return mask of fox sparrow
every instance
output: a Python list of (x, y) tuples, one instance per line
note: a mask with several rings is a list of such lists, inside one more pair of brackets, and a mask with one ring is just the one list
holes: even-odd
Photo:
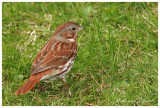
[(32, 64), (31, 75), (28, 80), (24, 83), (24, 85), (15, 92), (16, 95), (20, 95), (24, 94), (28, 92), (39, 82), (43, 80), (56, 80), (57, 78), (61, 78), (64, 82), (66, 86), (65, 80), (65, 76), (70, 70), (73, 64), (77, 54), (77, 49), (76, 36), (79, 31), (83, 29), (82, 27), (78, 26), (79, 25), (73, 22), (67, 22), (59, 26), (51, 38), (47, 42), (39, 52), (36, 57), (33, 63)]

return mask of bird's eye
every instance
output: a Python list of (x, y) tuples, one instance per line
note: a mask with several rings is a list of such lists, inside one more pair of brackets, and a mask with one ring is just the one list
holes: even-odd
[(75, 30), (75, 27), (70, 28), (73, 30)]

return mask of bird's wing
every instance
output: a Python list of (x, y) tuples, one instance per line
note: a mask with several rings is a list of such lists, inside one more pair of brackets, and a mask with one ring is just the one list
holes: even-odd
[(67, 63), (68, 60), (74, 56), (76, 56), (77, 52), (76, 49), (77, 51), (77, 45), (71, 43), (67, 43), (54, 40), (49, 40), (44, 46), (38, 54), (35, 59), (32, 65), (31, 74), (34, 74), (39, 73), (52, 68), (60, 66)]

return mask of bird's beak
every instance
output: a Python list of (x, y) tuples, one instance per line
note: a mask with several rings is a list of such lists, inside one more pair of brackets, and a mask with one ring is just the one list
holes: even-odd
[(78, 32), (84, 29), (83, 28), (83, 27), (78, 27)]

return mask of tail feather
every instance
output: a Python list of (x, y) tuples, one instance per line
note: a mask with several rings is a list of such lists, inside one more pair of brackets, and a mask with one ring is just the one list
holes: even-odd
[(25, 94), (31, 90), (41, 79), (43, 76), (47, 75), (52, 73), (52, 70), (50, 69), (47, 70), (36, 74), (31, 75), (29, 79), (24, 83), (24, 85), (15, 92), (15, 95), (20, 95)]
[(39, 78), (33, 77), (31, 76), (22, 87), (18, 89), (15, 93), (17, 95), (25, 94), (31, 90), (38, 82), (41, 78), (40, 76)]

